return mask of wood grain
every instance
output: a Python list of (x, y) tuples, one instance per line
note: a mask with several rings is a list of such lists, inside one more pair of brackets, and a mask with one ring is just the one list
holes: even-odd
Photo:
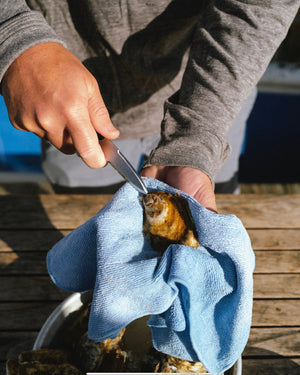
[(300, 250), (300, 230), (298, 229), (252, 229), (248, 229), (248, 233), (251, 240), (252, 245), (254, 249), (266, 250), (270, 249), (271, 250)]
[(8, 359), (12, 359), (16, 357), (20, 352), (25, 350), (32, 349), (35, 340), (38, 334), (38, 331), (21, 331), (17, 332), (5, 331), (0, 333), (0, 362)]
[(282, 195), (264, 195), (246, 194), (237, 196), (231, 195), (220, 195), (217, 199), (218, 209), (220, 213), (229, 213), (234, 214), (241, 219), (246, 228), (276, 228), (280, 229), (285, 228), (300, 228), (300, 194)]
[[(6, 252), (0, 252), (0, 275), (35, 274), (47, 274), (46, 265), (46, 251), (31, 251), (26, 251)], [(255, 274), (263, 273), (292, 274), (300, 273), (300, 251), (279, 251), (255, 251), (256, 261)]]
[[(0, 330), (35, 330), (40, 329), (45, 320), (59, 302), (39, 301), (33, 301), (31, 302), (2, 302), (0, 305)], [(300, 300), (254, 300), (253, 309), (253, 315), (252, 324), (254, 328), (263, 327), (270, 327), (291, 326), (295, 327), (300, 325), (299, 318)]]
[(299, 375), (300, 371), (300, 358), (266, 358), (264, 359), (243, 359), (242, 364), (243, 362), (242, 374), (245, 375)]
[(6, 252), (0, 253), (0, 276), (26, 274), (31, 275), (42, 274), (47, 275), (46, 260), (46, 252), (12, 252), (10, 253)]
[[(24, 230), (18, 229), (0, 230), (0, 251), (47, 251), (57, 242), (75, 228), (70, 228), (70, 230), (42, 229), (32, 229)], [(253, 249), (258, 250), (300, 250), (300, 229), (247, 229), (252, 243)]]
[(300, 308), (300, 300), (287, 299), (285, 300), (254, 300), (253, 307), (252, 326), (257, 328), (258, 327), (300, 326), (300, 318), (299, 314)]
[(243, 356), (252, 357), (266, 356), (268, 351), (270, 356), (298, 356), (300, 351), (300, 327), (283, 327), (272, 327), (270, 328), (252, 328), (250, 332), (250, 336), (247, 345), (243, 354)]
[[(14, 301), (58, 300), (65, 297), (68, 294), (53, 283), (48, 275), (30, 275), (32, 276), (20, 275), (16, 277), (0, 275), (0, 282), (3, 287), (0, 296), (0, 301), (5, 301), (9, 300)], [(288, 298), (292, 299), (300, 297), (300, 290), (299, 286), (300, 282), (300, 274), (264, 274), (262, 275), (258, 274), (254, 276), (254, 298), (277, 299)]]
[(1, 291), (0, 297), (0, 301), (54, 301), (61, 300), (67, 297), (70, 293), (63, 290), (57, 287), (51, 280), (49, 276), (40, 276), (38, 275), (30, 277), (21, 275), (17, 277), (3, 276), (0, 277), (1, 286), (4, 285), (4, 287)]
[(111, 195), (53, 195), (28, 196), (0, 196), (0, 229), (54, 229), (72, 229), (82, 224), (97, 213), (111, 198)]
[(287, 274), (296, 273), (300, 273), (300, 250), (282, 250), (268, 251), (256, 250), (255, 253), (256, 263), (255, 268), (255, 273), (283, 273)]
[(0, 331), (5, 331), (9, 330), (18, 331), (39, 331), (52, 311), (55, 309), (60, 302), (38, 301), (40, 302), (24, 302), (20, 303), (16, 302), (4, 302), (0, 304)]
[[(28, 196), (16, 196), (12, 195), (0, 196), (0, 229), (22, 229), (29, 228), (34, 229), (38, 228), (45, 229), (71, 229), (76, 227), (83, 223), (96, 214), (100, 208), (111, 199), (111, 195), (50, 195)], [(300, 229), (300, 194), (282, 195), (261, 195), (259, 196), (250, 194), (248, 195), (218, 195), (217, 200), (220, 213), (237, 215), (242, 221), (246, 227), (250, 229), (255, 228)]]
[(300, 274), (258, 274), (254, 276), (254, 298), (266, 298), (270, 299), (285, 298), (300, 298), (300, 287), (299, 289), (300, 281)]
[(48, 251), (56, 243), (71, 231), (59, 231), (55, 229), (43, 230), (39, 230), (33, 229), (23, 230), (16, 229), (12, 230), (0, 230), (0, 252), (25, 251)]

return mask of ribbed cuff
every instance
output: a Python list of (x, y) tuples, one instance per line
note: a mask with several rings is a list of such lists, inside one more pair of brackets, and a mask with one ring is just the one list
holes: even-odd
[(59, 39), (51, 27), (47, 23), (40, 12), (32, 11), (29, 12), (22, 13), (7, 21), (0, 26), (0, 83), (3, 77), (3, 76), (8, 68), (15, 59), (27, 49), (37, 44), (49, 42), (58, 42), (66, 47), (65, 42)]

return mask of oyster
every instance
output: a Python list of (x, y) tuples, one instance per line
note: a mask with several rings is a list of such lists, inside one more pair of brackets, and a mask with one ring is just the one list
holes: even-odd
[[(195, 226), (189, 207), (188, 203), (179, 193), (173, 194), (161, 191), (150, 193), (141, 197), (144, 208), (144, 212), (143, 231), (154, 249), (163, 253), (169, 245), (174, 243), (186, 245), (197, 249), (199, 245), (198, 238)], [(155, 368), (155, 372), (166, 373), (203, 373), (207, 372), (205, 368), (201, 362), (192, 362), (174, 357), (169, 355), (162, 355), (162, 359), (158, 363)]]
[(26, 362), (26, 363), (33, 362), (37, 362), (45, 364), (61, 364), (68, 363), (70, 362), (70, 358), (69, 354), (65, 351), (57, 349), (52, 349), (42, 348), (44, 349), (35, 350), (31, 350), (25, 351), (21, 353), (20, 354), (18, 358), (19, 362), (23, 363)]
[(16, 360), (7, 360), (7, 370), (9, 375), (84, 375), (84, 373), (79, 370), (75, 367), (69, 364), (61, 364), (57, 365), (53, 364), (29, 363), (21, 363)]
[(88, 332), (85, 332), (80, 339), (75, 345), (74, 352), (74, 356), (76, 359), (76, 366), (86, 372), (98, 371), (119, 372), (123, 371), (126, 360), (127, 353), (121, 349), (120, 344), (125, 331), (124, 327), (115, 339), (108, 339), (102, 342), (95, 342), (88, 338)]
[(199, 245), (198, 238), (195, 226), (189, 207), (188, 203), (185, 199), (181, 197), (179, 193), (173, 194), (161, 191), (153, 193), (149, 193), (141, 197), (142, 203), (144, 207), (144, 214), (143, 231), (154, 249), (160, 251), (161, 253), (165, 251), (169, 245), (174, 243), (187, 245), (196, 249)]
[(154, 372), (167, 373), (203, 373), (207, 372), (205, 368), (201, 362), (193, 362), (185, 360), (180, 359), (169, 355), (165, 355), (158, 365), (156, 367)]
[(83, 375), (83, 373), (71, 363), (69, 363), (69, 355), (65, 352), (60, 350), (52, 349), (41, 349), (37, 350), (28, 351), (24, 352), (19, 355), (18, 360), (12, 359), (8, 360), (6, 364), (8, 374), (11, 375), (75, 375)]

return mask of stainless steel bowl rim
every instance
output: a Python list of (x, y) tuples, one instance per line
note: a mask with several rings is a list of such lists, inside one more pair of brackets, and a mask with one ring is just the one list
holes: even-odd
[[(82, 293), (73, 293), (68, 297), (60, 304), (54, 310), (49, 316), (42, 327), (34, 343), (33, 348), (35, 350), (39, 349), (47, 345), (49, 341), (54, 335), (56, 331), (64, 320), (71, 312), (76, 310), (80, 308), (83, 304), (82, 299)], [(241, 356), (237, 361), (235, 365), (235, 373), (232, 375), (242, 375), (242, 361)], [(210, 375), (207, 372), (206, 375)]]

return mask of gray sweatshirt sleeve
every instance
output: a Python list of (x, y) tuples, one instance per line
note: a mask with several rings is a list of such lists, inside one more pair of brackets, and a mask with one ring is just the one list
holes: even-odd
[(274, 53), (286, 35), (287, 31), (295, 16), (300, 4), (300, 0), (217, 0), (208, 2), (204, 13), (199, 22), (195, 31), (188, 64), (182, 82), (180, 90), (165, 103), (165, 111), (162, 126), (162, 136), (161, 141), (157, 148), (152, 152), (146, 165), (189, 166), (202, 170), (213, 180), (230, 153), (230, 147), (226, 139), (226, 134), (235, 117), (240, 110), (243, 103), (264, 72)]
[(56, 42), (64, 45), (63, 41), (57, 37), (55, 33), (45, 20), (43, 16), (40, 12), (32, 11), (23, 0), (16, 0), (12, 1), (6, 0), (0, 0), (0, 83), (4, 74), (12, 62), (22, 53), (29, 48), (37, 44), (47, 42)]

